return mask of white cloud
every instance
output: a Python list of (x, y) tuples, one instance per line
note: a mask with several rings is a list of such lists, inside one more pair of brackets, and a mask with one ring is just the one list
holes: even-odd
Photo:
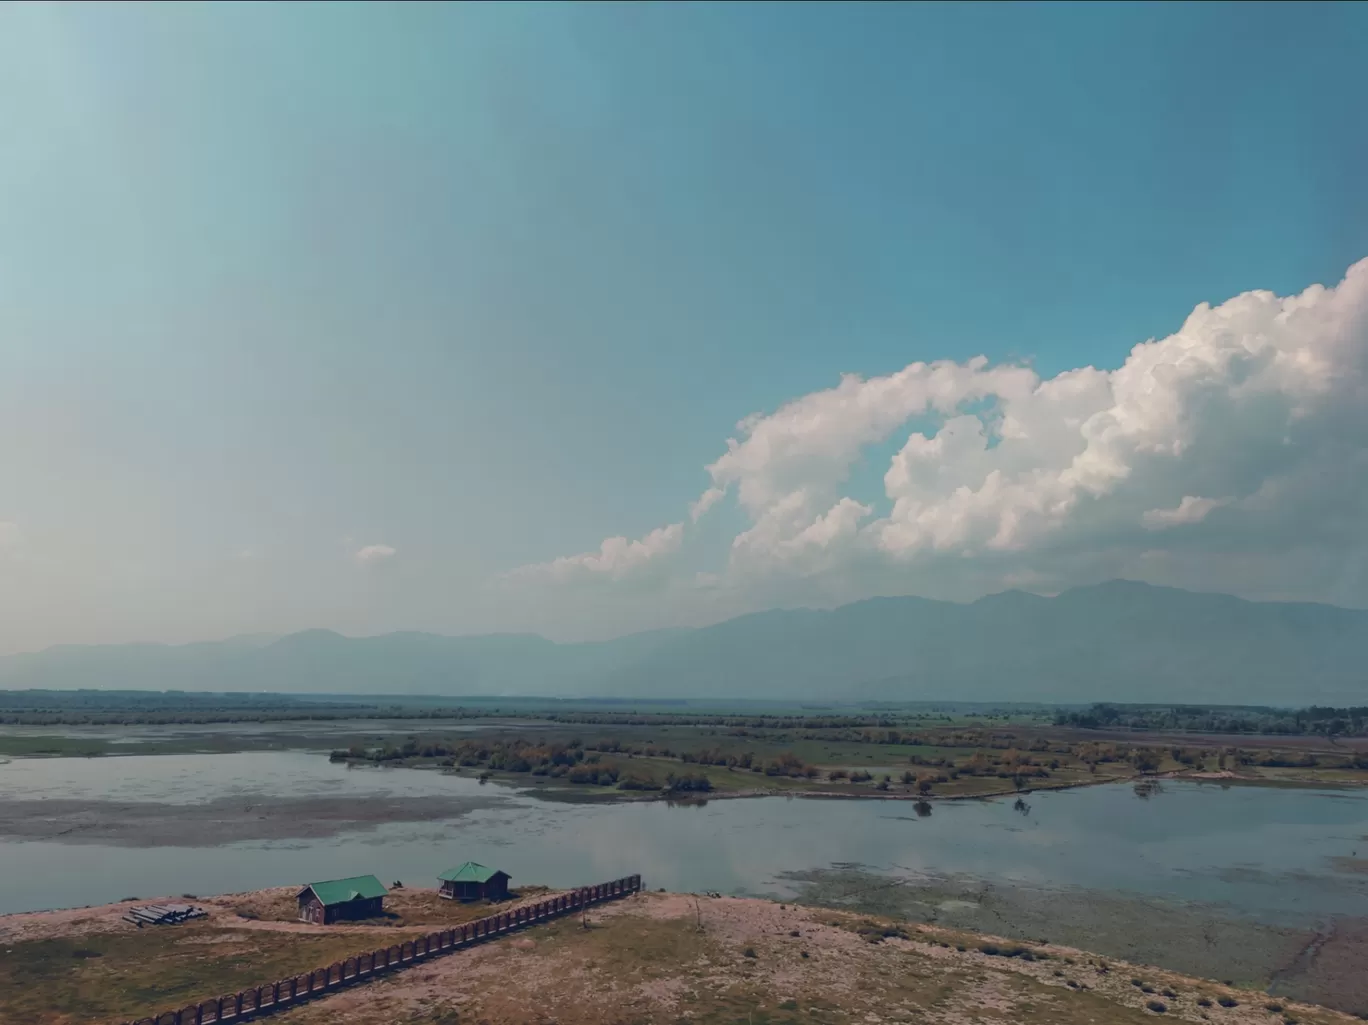
[(1185, 495), (1177, 506), (1171, 509), (1153, 509), (1145, 511), (1141, 518), (1142, 525), (1148, 530), (1159, 530), (1171, 527), (1202, 522), (1212, 510), (1229, 503), (1227, 499), (1216, 499)]
[[(1229, 506), (1227, 542), (1254, 552), (1289, 543), (1288, 530), (1322, 534), (1321, 542), (1353, 546), (1368, 543), (1363, 516), (1368, 489), (1368, 269), (1368, 260), (1351, 268), (1342, 284), (1281, 299), (1268, 292), (1248, 292), (1214, 308), (1199, 305), (1175, 335), (1138, 345), (1115, 372), (1085, 368), (1042, 379), (1025, 367), (989, 365), (985, 362), (914, 364), (895, 374), (867, 380), (846, 376), (838, 387), (795, 400), (771, 415), (750, 417), (710, 471), (717, 486), (734, 485), (754, 524), (734, 544), (733, 565), (747, 573), (788, 568), (798, 554), (845, 539), (849, 566), (872, 559), (912, 566), (946, 553), (961, 558), (1015, 557), (1020, 562), (1139, 544), (1139, 526), (1152, 546), (1156, 529), (1201, 523), (1217, 506)], [(912, 418), (931, 419), (933, 427), (910, 432), (884, 476), (886, 514), (859, 527), (870, 506), (837, 490), (868, 445), (888, 441)]]
[(361, 548), (353, 555), (356, 561), (363, 564), (381, 561), (393, 557), (396, 553), (396, 548), (386, 544), (372, 544)]
[(674, 523), (654, 530), (640, 539), (632, 540), (622, 536), (606, 538), (597, 551), (556, 558), (550, 562), (528, 565), (513, 571), (509, 576), (515, 578), (538, 578), (561, 582), (590, 579), (620, 580), (639, 575), (680, 549), (684, 528), (682, 523)]
[[(964, 597), (1018, 584), (1045, 590), (1119, 574), (1246, 594), (1286, 594), (1368, 604), (1368, 303), (1367, 259), (1333, 287), (1314, 286), (1290, 298), (1258, 290), (1194, 309), (1174, 335), (1136, 345), (1118, 369), (1079, 368), (1043, 378), (1025, 365), (990, 365), (986, 359), (917, 363), (883, 377), (844, 376), (838, 385), (745, 419), (709, 471), (712, 484), (688, 509), (694, 522), (732, 490), (750, 523), (732, 542), (725, 570), (698, 577), (696, 564), (684, 569), (707, 588), (749, 589), (766, 600), (801, 601), (794, 580), (821, 581), (822, 592), (845, 600), (892, 589)], [(637, 542), (609, 538), (599, 551), (557, 560), (536, 569), (561, 579), (585, 574), (614, 579), (681, 546), (684, 528), (678, 523)], [(874, 445), (899, 444), (884, 472), (882, 494), (851, 493), (850, 474)]]
[(703, 492), (698, 499), (691, 503), (689, 507), (690, 520), (695, 523), (714, 505), (725, 496), (725, 489), (717, 487), (711, 487)]

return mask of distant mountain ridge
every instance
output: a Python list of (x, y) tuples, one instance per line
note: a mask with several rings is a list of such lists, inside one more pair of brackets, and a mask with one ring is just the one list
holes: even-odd
[(410, 631), (354, 639), (326, 630), (179, 645), (137, 644), (57, 647), (0, 658), (0, 688), (267, 691), (321, 693), (720, 698), (863, 700), (1171, 701), (1255, 704), (1368, 704), (1368, 611), (1305, 603), (1266, 603), (1113, 580), (1047, 597), (1012, 590), (963, 604), (913, 597), (874, 598), (828, 610), (792, 609), (753, 613), (703, 628), (652, 631), (603, 642), (557, 643), (529, 633), (456, 637)]

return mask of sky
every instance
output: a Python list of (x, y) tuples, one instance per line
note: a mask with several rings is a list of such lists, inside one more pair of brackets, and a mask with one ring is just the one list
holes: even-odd
[(757, 609), (909, 593), (964, 601), (1012, 586), (1044, 593), (1119, 576), (1203, 590), (1368, 607), (1368, 263), (1368, 8), (1361, 5), (853, 5), (828, 5), (5, 5), (0, 24), (0, 653), (64, 643), (170, 642), (324, 627), (348, 633), (533, 631), (566, 640), (711, 621)]

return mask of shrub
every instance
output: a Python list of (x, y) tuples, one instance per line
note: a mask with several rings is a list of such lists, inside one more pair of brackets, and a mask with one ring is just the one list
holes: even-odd
[(1166, 988), (1161, 991), (1161, 995), (1167, 998), (1174, 999), (1179, 995), (1170, 988)]
[(800, 931), (795, 929), (790, 931), (789, 935), (792, 937), (796, 937), (800, 936)]
[(1238, 1006), (1238, 1001), (1231, 997), (1227, 996), (1223, 996), (1218, 999), (1217, 1003), (1222, 1007), (1227, 1008)]
[(1212, 1001), (1204, 996), (1197, 999), (1197, 1005), (1204, 1008), (1212, 1006)]
[(1155, 1013), (1165, 1013), (1167, 1010), (1167, 1006), (1162, 1001), (1156, 1000), (1149, 1000), (1146, 1005), (1147, 1009)]
[(1276, 1013), (1282, 1012), (1285, 1006), (1281, 1003), (1276, 1001), (1270, 1001), (1264, 1004), (1266, 1010)]
[(805, 950), (800, 952), (800, 956), (804, 959), (809, 959), (809, 953)]
[(743, 956), (747, 958), (753, 959), (757, 958), (757, 954), (754, 948), (748, 946), (743, 951)]
[(1000, 953), (1000, 949), (997, 945), (989, 943), (985, 943), (980, 945), (979, 949), (981, 953), (990, 956), (998, 956)]

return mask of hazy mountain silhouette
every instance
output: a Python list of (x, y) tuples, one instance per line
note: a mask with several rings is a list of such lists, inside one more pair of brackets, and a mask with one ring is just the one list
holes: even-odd
[(653, 631), (604, 642), (562, 644), (524, 633), (458, 637), (408, 632), (353, 639), (327, 630), (311, 630), (276, 638), (256, 636), (176, 646), (148, 644), (66, 646), (0, 658), (0, 687), (221, 690), (323, 693), (739, 698), (870, 700), (1172, 701), (1275, 704), (1368, 703), (1368, 612), (1325, 605), (1259, 602), (1114, 580), (1047, 598), (1014, 590), (962, 605), (913, 597), (876, 598), (828, 610), (775, 610), (747, 615), (704, 628)]

